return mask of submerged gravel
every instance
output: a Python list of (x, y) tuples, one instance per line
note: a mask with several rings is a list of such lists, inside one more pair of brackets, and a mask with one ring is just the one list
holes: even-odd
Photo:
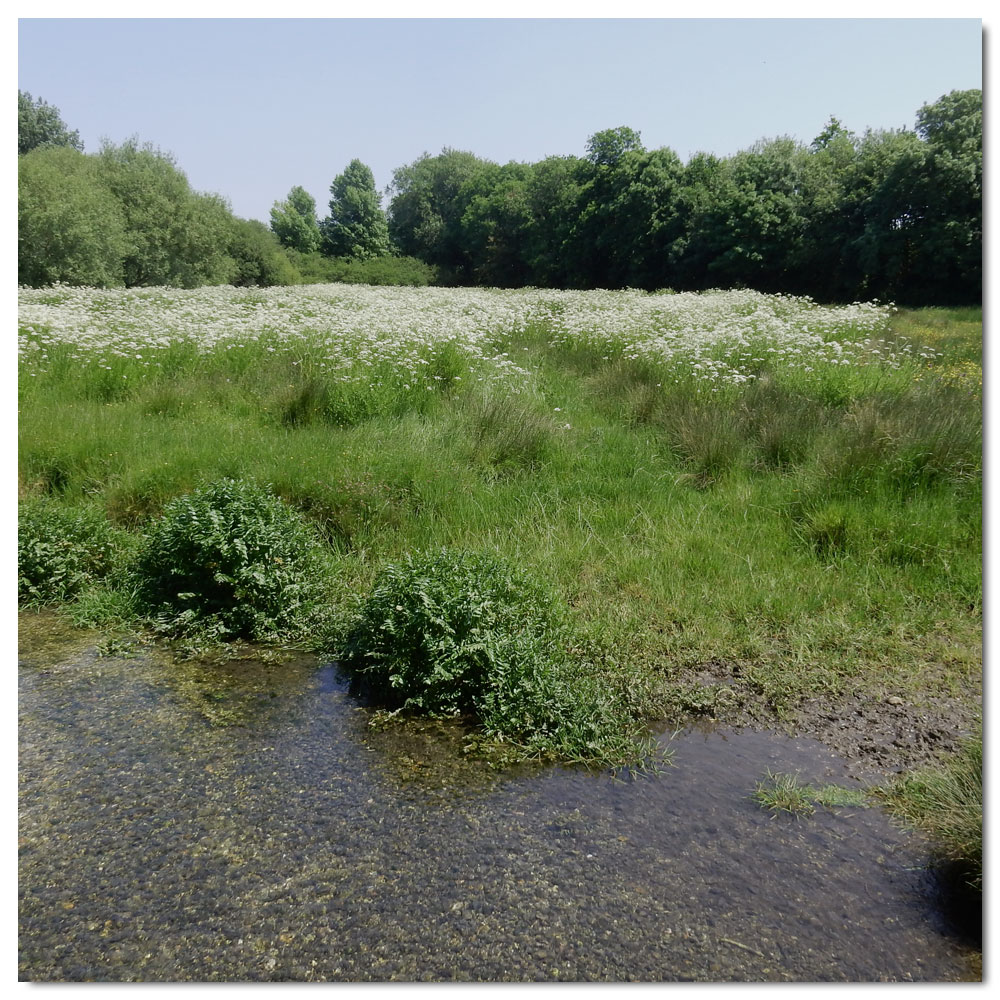
[(843, 808), (798, 820), (761, 811), (748, 797), (766, 770), (799, 771), (804, 782), (851, 784), (844, 760), (816, 741), (759, 733), (685, 733), (674, 741), (673, 765), (663, 773), (634, 779), (561, 768), (525, 768), (501, 773), (461, 755), (459, 732), (444, 723), (413, 723), (376, 731), (333, 667), (302, 659), (280, 662), (176, 663), (154, 649), (101, 657), (96, 647), (70, 636), (48, 647), (26, 642), (20, 668), (20, 979), (37, 981), (678, 981), (952, 981), (978, 978), (977, 954), (951, 931), (938, 911), (924, 850), (873, 809)]

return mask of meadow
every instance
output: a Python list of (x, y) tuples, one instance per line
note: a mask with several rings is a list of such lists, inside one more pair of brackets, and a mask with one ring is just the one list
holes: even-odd
[[(701, 293), (456, 289), (316, 285), (265, 289), (21, 289), (19, 295), (19, 596), (23, 606), (55, 605), (75, 623), (119, 636), (153, 628), (185, 654), (238, 638), (297, 646), (355, 663), (388, 708), (473, 716), (472, 746), (487, 752), (619, 764), (642, 760), (644, 720), (707, 718), (795, 726), (807, 709), (858, 752), (875, 717), (888, 706), (913, 732), (945, 718), (949, 746), (975, 730), (981, 711), (982, 496), (981, 309), (902, 310), (870, 303), (826, 308), (806, 298), (735, 291)], [(919, 776), (901, 790), (896, 809), (911, 821), (935, 827), (933, 796)], [(964, 795), (949, 857), (965, 858), (980, 806)], [(888, 747), (898, 769), (931, 760)]]
[[(76, 511), (109, 526), (110, 550), (128, 552), (175, 498), (221, 478), (259, 483), (308, 519), (323, 540), (325, 604), (348, 615), (383, 567), (413, 552), (447, 549), (491, 553), (549, 585), (568, 609), (601, 674), (637, 716), (722, 712), (734, 698), (782, 718), (808, 699), (958, 697), (979, 676), (981, 639), (981, 311), (930, 309), (908, 312), (868, 303), (826, 308), (806, 299), (744, 291), (685, 293), (311, 286), (266, 289), (20, 289), (19, 478), (22, 510)], [(82, 571), (64, 596), (76, 621), (102, 627), (126, 624), (137, 607), (115, 594), (114, 577)]]

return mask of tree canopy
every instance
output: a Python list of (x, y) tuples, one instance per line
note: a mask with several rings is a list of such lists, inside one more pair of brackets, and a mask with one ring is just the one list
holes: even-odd
[(535, 163), (497, 163), (451, 147), (395, 169), (385, 212), (370, 167), (354, 158), (330, 186), (329, 215), (318, 223), (314, 198), (299, 185), (271, 207), (270, 227), (235, 219), (223, 198), (193, 191), (172, 157), (134, 139), (84, 156), (78, 134), (64, 124), (56, 108), (19, 91), (19, 280), (35, 284), (59, 281), (100, 284), (272, 283), (299, 280), (397, 280), (504, 286), (595, 287), (691, 290), (744, 286), (838, 302), (874, 297), (911, 305), (980, 302), (982, 278), (982, 93), (952, 91), (916, 111), (915, 128), (851, 133), (833, 114), (808, 146), (790, 137), (767, 139), (725, 158), (698, 152), (684, 164), (671, 148), (646, 149), (638, 132), (624, 125), (596, 132), (584, 142), (584, 156), (551, 156)]
[(329, 216), (319, 225), (324, 252), (330, 256), (345, 257), (356, 260), (364, 260), (388, 254), (390, 247), (388, 224), (380, 202), (371, 169), (356, 158), (333, 181), (330, 189)]
[(63, 146), (70, 147), (82, 152), (84, 147), (77, 131), (69, 129), (62, 120), (59, 110), (40, 99), (34, 99), (30, 93), (18, 90), (18, 154), (27, 153), (34, 149), (46, 146)]
[(300, 186), (295, 186), (291, 190), (286, 200), (275, 202), (270, 212), (271, 229), (277, 237), (282, 245), (302, 253), (310, 253), (318, 250), (321, 243), (321, 235), (316, 216), (316, 203), (314, 198)]

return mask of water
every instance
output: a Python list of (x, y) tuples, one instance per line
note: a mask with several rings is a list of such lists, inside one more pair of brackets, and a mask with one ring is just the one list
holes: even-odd
[(954, 934), (938, 911), (924, 851), (876, 810), (843, 807), (798, 820), (762, 811), (748, 796), (765, 771), (797, 771), (812, 784), (854, 782), (844, 762), (815, 741), (757, 733), (686, 732), (673, 741), (673, 766), (661, 774), (629, 780), (556, 766), (499, 772), (461, 753), (461, 734), (453, 725), (426, 722), (375, 730), (335, 669), (304, 659), (283, 663), (175, 664), (149, 649), (129, 658), (100, 656), (71, 637), (43, 648), (27, 643), (20, 670), (20, 854), (21, 978), (25, 980), (174, 981), (402, 980), (573, 981), (953, 981), (979, 978), (978, 953)]

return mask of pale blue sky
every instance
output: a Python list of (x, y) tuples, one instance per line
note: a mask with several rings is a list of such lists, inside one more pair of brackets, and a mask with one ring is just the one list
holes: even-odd
[(228, 197), (237, 215), (267, 221), (270, 205), (299, 183), (317, 199), (319, 214), (325, 216), (331, 180), (356, 156), (371, 167), (381, 191), (396, 168), (449, 145), (498, 162), (535, 161), (551, 154), (584, 154), (588, 135), (623, 124), (639, 131), (647, 148), (670, 147), (685, 161), (698, 150), (727, 156), (766, 136), (790, 135), (808, 144), (833, 113), (850, 129), (913, 127), (916, 110), (950, 90), (982, 87), (982, 25), (978, 20), (596, 20), (24, 20), (19, 21), (18, 87), (57, 106), (91, 152), (104, 136), (117, 143), (132, 135), (173, 153), (195, 188)]

